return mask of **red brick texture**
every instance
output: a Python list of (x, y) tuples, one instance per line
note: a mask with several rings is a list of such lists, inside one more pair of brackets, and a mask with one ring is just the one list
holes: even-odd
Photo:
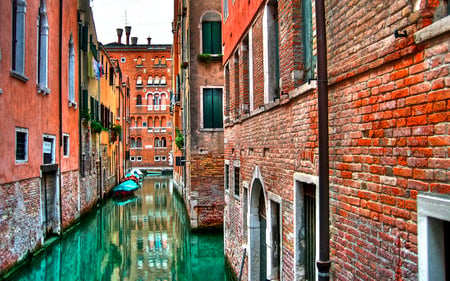
[[(330, 240), (333, 280), (418, 280), (417, 193), (422, 192), (450, 194), (449, 154), (450, 150), (450, 90), (448, 49), (450, 38), (447, 33), (418, 44), (414, 42), (413, 34), (432, 22), (433, 17), (423, 15), (433, 10), (424, 6), (417, 12), (407, 0), (383, 5), (382, 1), (331, 1), (326, 1), (327, 9), (329, 96), (330, 191)], [(260, 169), (265, 191), (282, 197), (282, 280), (295, 280), (294, 247), (294, 172), (317, 176), (318, 159), (317, 94), (315, 90), (307, 90), (307, 85), (298, 86), (288, 70), (290, 66), (301, 71), (301, 46), (296, 46), (298, 1), (278, 1), (280, 17), (283, 21), (280, 30), (280, 73), (286, 95), (281, 96), (280, 101), (260, 107), (264, 102), (261, 15), (256, 13), (252, 24), (253, 44), (253, 78), (255, 106), (249, 115), (232, 118), (225, 126), (225, 158), (230, 164), (229, 174), (233, 173), (233, 163), (238, 160), (240, 164), (241, 195), (234, 197), (233, 176), (229, 177), (231, 189), (225, 193), (225, 252), (234, 270), (239, 273), (243, 243), (248, 245), (243, 182), (251, 185), (256, 166)], [(408, 37), (394, 38), (394, 29), (407, 30)], [(244, 279), (249, 277), (247, 261), (244, 268)], [(232, 8), (230, 13), (240, 13)], [(230, 78), (234, 70), (230, 67)]]

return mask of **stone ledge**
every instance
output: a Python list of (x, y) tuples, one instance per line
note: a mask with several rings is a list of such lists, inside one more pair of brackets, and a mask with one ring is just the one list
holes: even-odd
[(414, 41), (417, 45), (418, 44), (438, 36), (450, 31), (450, 16), (448, 16), (444, 18), (418, 31), (414, 34)]

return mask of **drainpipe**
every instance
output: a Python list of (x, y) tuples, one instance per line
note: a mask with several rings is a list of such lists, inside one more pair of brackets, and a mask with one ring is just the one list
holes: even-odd
[(61, 193), (62, 187), (61, 188), (62, 180), (62, 163), (61, 150), (63, 143), (63, 133), (62, 124), (63, 120), (62, 111), (62, 97), (63, 99), (62, 82), (63, 79), (62, 74), (62, 63), (63, 31), (63, 0), (60, 0), (59, 23), (59, 141), (59, 197), (59, 201), (60, 229), (60, 233), (62, 233), (63, 226), (62, 203), (62, 191)]
[(329, 155), (328, 132), (328, 103), (327, 58), (326, 28), (325, 23), (325, 13), (324, 0), (315, 0), (316, 14), (317, 47), (318, 85), (318, 101), (319, 135), (319, 225), (319, 259), (317, 263), (319, 281), (328, 281), (331, 262), (330, 263), (329, 236)]

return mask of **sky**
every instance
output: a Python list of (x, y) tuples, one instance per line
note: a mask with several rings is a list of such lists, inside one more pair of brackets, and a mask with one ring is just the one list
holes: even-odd
[[(125, 19), (127, 24), (132, 27), (130, 37), (138, 37), (138, 44), (146, 44), (148, 36), (152, 38), (151, 44), (172, 44), (172, 28), (171, 23), (173, 20), (173, 0), (91, 0), (91, 6), (93, 11), (96, 30), (98, 41), (105, 44), (117, 42), (117, 37), (116, 28), (125, 28)], [(122, 43), (126, 42), (125, 30), (122, 36)]]

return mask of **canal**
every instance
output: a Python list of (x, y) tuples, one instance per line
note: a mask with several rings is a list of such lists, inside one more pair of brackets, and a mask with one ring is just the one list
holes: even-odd
[(171, 177), (146, 177), (140, 189), (136, 191), (134, 195), (120, 200), (110, 199), (94, 214), (88, 216), (73, 230), (18, 272), (11, 280), (29, 281), (86, 280), (149, 280), (164, 281), (169, 280), (198, 281), (209, 280), (226, 281), (223, 250), (223, 235), (219, 233), (192, 233), (189, 228), (189, 220), (182, 200), (175, 191)]

